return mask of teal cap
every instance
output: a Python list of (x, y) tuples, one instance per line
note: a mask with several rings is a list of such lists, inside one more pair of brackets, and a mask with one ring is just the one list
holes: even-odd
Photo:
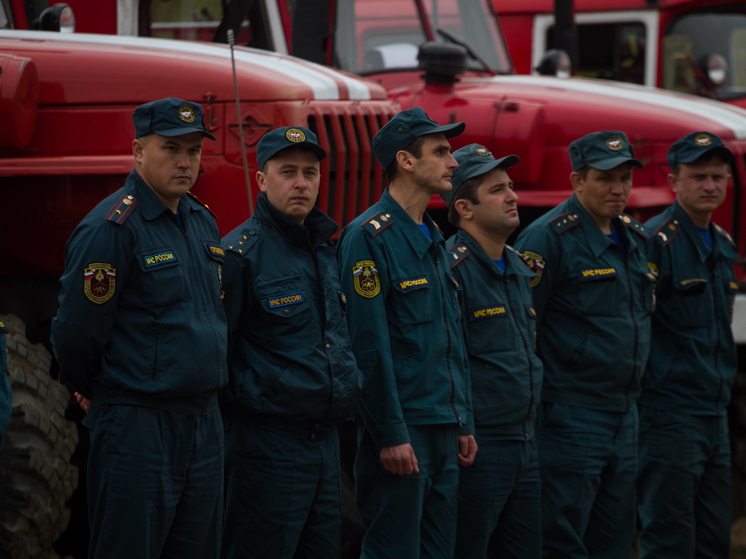
[(640, 161), (634, 158), (634, 148), (630, 145), (626, 133), (619, 131), (604, 131), (589, 134), (571, 143), (569, 147), (573, 171), (578, 171), (587, 166), (603, 171), (612, 169), (626, 162), (630, 162), (635, 167), (642, 169), (643, 165)]
[(722, 141), (717, 135), (704, 131), (693, 132), (679, 139), (672, 145), (667, 154), (667, 158), (672, 171), (680, 163), (686, 164), (691, 163), (708, 154), (720, 155), (725, 162), (730, 164), (733, 159), (733, 155), (731, 151), (725, 147)]
[(451, 191), (440, 194), (441, 198), (449, 207), (460, 187), (469, 179), (480, 176), (491, 171), (496, 168), (501, 167), (506, 169), (514, 165), (520, 161), (519, 157), (515, 155), (510, 155), (497, 159), (495, 159), (491, 152), (481, 145), (476, 143), (465, 146), (454, 152), (454, 157), (460, 166), (454, 171), (451, 179), (452, 187)]
[(448, 139), (462, 134), (465, 128), (464, 122), (441, 126), (430, 118), (421, 107), (414, 108), (403, 111), (394, 116), (374, 137), (372, 141), (373, 154), (386, 171), (395, 159), (398, 152), (405, 149), (419, 137), (429, 134), (443, 133)]
[(133, 114), (133, 120), (136, 132), (136, 139), (154, 133), (162, 136), (171, 137), (186, 135), (195, 132), (201, 132), (203, 136), (212, 140), (216, 139), (206, 130), (203, 120), (202, 105), (175, 98), (167, 98), (144, 104), (136, 108)]
[(300, 127), (282, 127), (270, 131), (261, 138), (257, 146), (257, 152), (256, 156), (259, 170), (263, 169), (266, 162), (276, 155), (279, 152), (287, 148), (294, 147), (299, 147), (307, 149), (317, 155), (320, 161), (326, 157), (326, 152), (318, 143), (317, 136), (312, 132), (306, 128)]

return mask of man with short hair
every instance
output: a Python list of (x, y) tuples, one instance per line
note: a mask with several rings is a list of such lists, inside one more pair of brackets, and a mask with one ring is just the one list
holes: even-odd
[(538, 275), (532, 282), (538, 321), (537, 351), (544, 364), (542, 403), (537, 430), (542, 480), (543, 555), (547, 557), (629, 559), (635, 531), (635, 487), (638, 424), (636, 403), (650, 344), (650, 321), (655, 277), (647, 270), (645, 227), (623, 213), (632, 187), (632, 167), (642, 168), (624, 132), (608, 131), (590, 134), (570, 143), (572, 197), (525, 228), (515, 246), (529, 259)]
[(722, 228), (712, 222), (712, 213), (725, 201), (732, 153), (714, 133), (700, 131), (686, 135), (675, 142), (667, 153), (671, 170), (668, 181), (676, 195), (673, 205), (644, 225), (651, 235), (648, 252), (651, 268), (658, 275), (657, 308), (652, 320), (652, 345), (639, 403), (640, 425), (638, 496), (641, 525), (640, 558), (728, 558), (730, 545), (731, 499), (731, 462), (727, 410), (737, 366), (737, 354), (730, 324), (737, 285), (732, 264), (737, 255), (732, 239)]
[(359, 398), (360, 380), (344, 318), (346, 298), (339, 285), (335, 248), (329, 241), (338, 228), (335, 222), (315, 207), (321, 178), (320, 161), (327, 156), (310, 129), (284, 126), (266, 133), (257, 146), (259, 196), (255, 215), (225, 237), (224, 301), (229, 328), (229, 383), (222, 402), (226, 432), (226, 507), (222, 557), (227, 558), (287, 559), (300, 558), (340, 558), (341, 535), (339, 441), (335, 422), (352, 416)]
[(505, 243), (520, 223), (517, 206), (517, 197), (507, 169), (519, 162), (513, 155), (497, 159), (482, 145), (472, 144), (455, 151), (454, 156), (459, 164), (452, 178), (453, 190), (440, 196), (449, 207), (449, 219), (459, 232), (446, 243), (453, 255), (451, 265), (455, 277), (462, 287), (459, 298), (463, 318), (461, 322), (470, 365), (475, 427), (480, 450), (472, 465), (460, 469), (457, 533), (455, 559), (484, 559), (498, 557), (541, 558), (541, 495), (538, 451), (534, 435), (534, 424), (540, 396), (543, 366), (535, 352), (536, 318), (532, 300), (531, 279), (536, 277), (520, 254)]
[(470, 465), (476, 452), (473, 430), (467, 360), (460, 331), (457, 285), (450, 272), (450, 257), (440, 231), (425, 211), (432, 195), (450, 191), (451, 177), (456, 166), (448, 140), (464, 131), (464, 123), (439, 126), (418, 107), (399, 113), (377, 133), (372, 142), (374, 155), (393, 180), (379, 201), (345, 228), (340, 239), (339, 257), (343, 289), (349, 296), (347, 319), (358, 364), (365, 376), (360, 410), (364, 423), (359, 430), (359, 448), (355, 466), (357, 505), (367, 530), (363, 543), (362, 558), (404, 558), (433, 557), (452, 558), (455, 535), (458, 474), (458, 464)]
[(226, 322), (221, 300), (220, 275), (224, 256), (216, 223), (209, 210), (188, 192), (198, 176), (203, 138), (216, 139), (205, 130), (201, 105), (169, 97), (137, 107), (133, 115), (136, 137), (132, 144), (135, 166), (124, 187), (105, 199), (82, 220), (68, 241), (65, 254), (66, 270), (61, 279), (60, 309), (52, 325), (52, 343), (60, 367), (59, 380), (78, 393), (79, 402), (88, 413), (84, 421), (91, 434), (87, 481), (91, 530), (89, 558), (218, 558), (222, 526), (223, 468), (223, 426), (218, 406), (218, 390), (227, 383), (226, 350)]

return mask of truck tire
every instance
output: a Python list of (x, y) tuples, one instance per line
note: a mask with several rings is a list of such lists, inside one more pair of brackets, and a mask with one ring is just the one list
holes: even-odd
[(23, 321), (12, 315), (0, 317), (0, 321), (4, 322), (9, 331), (6, 341), (8, 353), (8, 366), (13, 395), (12, 411), (0, 457), (0, 558), (25, 559), (46, 559), (54, 555), (52, 545), (68, 525), (71, 512), (65, 505), (78, 485), (78, 469), (69, 463), (78, 441), (76, 425), (64, 418), (70, 396), (68, 390), (50, 377), (51, 354), (41, 344), (28, 344)]

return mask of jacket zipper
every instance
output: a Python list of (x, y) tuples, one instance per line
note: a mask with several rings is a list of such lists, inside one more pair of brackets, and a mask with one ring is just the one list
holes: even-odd
[(629, 255), (624, 259), (625, 269), (628, 285), (630, 305), (630, 315), (634, 328), (634, 340), (633, 363), (633, 372), (628, 382), (625, 392), (626, 411), (629, 412), (630, 408), (629, 395), (629, 390), (633, 380), (637, 377), (638, 367), (637, 361), (638, 343), (639, 334), (638, 330), (638, 326), (634, 316), (634, 295), (632, 287), (632, 283), (629, 270)]
[(447, 362), (446, 362), (451, 385), (451, 393), (450, 404), (459, 427), (463, 426), (462, 420), (459, 415), (455, 407), (455, 383), (450, 363), (451, 349), (451, 337), (450, 330), (448, 326), (445, 293), (443, 287), (443, 283), (439, 271), (439, 262), (436, 245), (437, 244), (433, 243), (433, 253), (435, 262), (436, 272), (438, 279), (440, 289), (443, 318), (447, 336)]
[(719, 407), (720, 399), (722, 395), (724, 380), (720, 370), (718, 357), (720, 345), (720, 335), (717, 312), (717, 285), (715, 281), (715, 273), (716, 261), (713, 253), (712, 258), (712, 265), (710, 269), (712, 295), (713, 301), (713, 308), (716, 330), (716, 345), (714, 354), (715, 368), (719, 377), (719, 385), (718, 394), (715, 402), (715, 406), (718, 416), (722, 416), (722, 412)]
[(534, 394), (533, 369), (530, 355), (524, 334), (518, 323), (509, 290), (509, 278), (505, 274), (504, 279), (506, 294), (512, 317), (516, 328), (521, 338), (527, 358), (529, 370), (530, 396), (530, 400), (528, 410), (522, 425), (524, 440), (528, 440), (526, 425), (534, 405)]

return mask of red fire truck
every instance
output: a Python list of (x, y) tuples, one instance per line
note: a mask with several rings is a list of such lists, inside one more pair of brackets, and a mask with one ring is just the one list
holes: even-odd
[[(608, 79), (659, 87), (670, 90), (707, 96), (746, 107), (746, 2), (735, 0), (574, 0), (578, 58), (576, 72), (578, 76)], [(538, 66), (546, 51), (556, 47), (554, 36), (554, 0), (491, 0), (497, 11), (518, 73), (529, 74)]]

